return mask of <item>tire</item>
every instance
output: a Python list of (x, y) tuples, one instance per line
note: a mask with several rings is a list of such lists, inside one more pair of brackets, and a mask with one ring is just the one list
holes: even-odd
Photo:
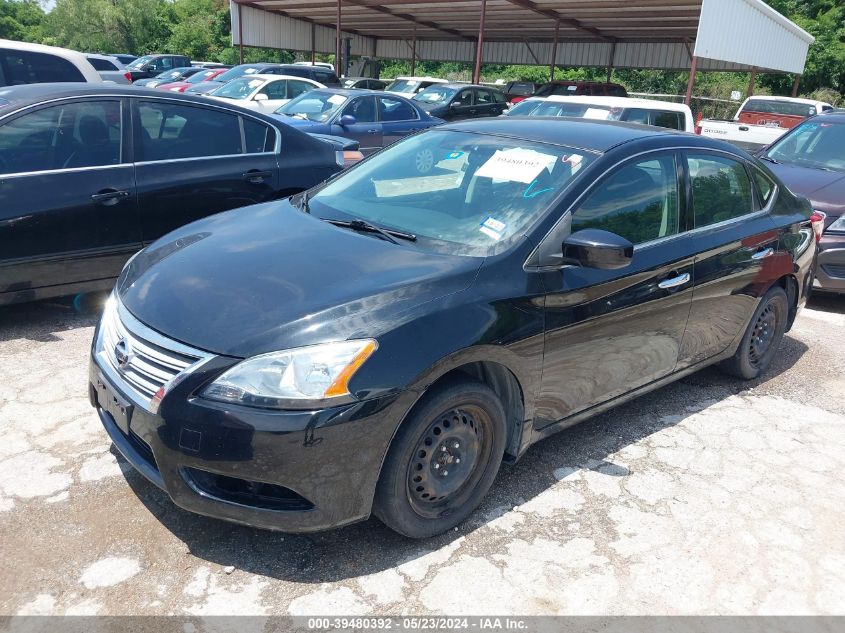
[(787, 295), (781, 287), (775, 286), (764, 295), (753, 316), (734, 356), (722, 362), (720, 367), (727, 373), (746, 380), (755, 379), (765, 372), (776, 354), (787, 326), (789, 315), (789, 307)]
[(376, 490), (372, 512), (386, 525), (397, 532), (411, 538), (426, 538), (453, 528), (471, 514), (488, 491), (501, 464), (506, 438), (506, 421), (503, 406), (494, 392), (484, 384), (468, 379), (449, 383), (424, 396), (401, 425), (389, 448)]

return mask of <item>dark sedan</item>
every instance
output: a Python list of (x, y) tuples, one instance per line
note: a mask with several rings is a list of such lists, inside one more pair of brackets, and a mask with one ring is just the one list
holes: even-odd
[(793, 192), (807, 197), (815, 209), (825, 214), (825, 230), (820, 240), (818, 266), (816, 273), (815, 287), (820, 290), (845, 294), (845, 112), (840, 111), (823, 114), (807, 120), (788, 132), (760, 154), (761, 158), (769, 162), (769, 166)]
[(261, 114), (199, 98), (129, 86), (64, 84), (33, 84), (0, 90), (0, 305), (111, 287), (126, 260), (145, 244), (186, 223), (231, 208), (287, 196), (317, 184), (338, 171), (344, 163), (343, 148), (306, 135)]
[(289, 531), (316, 530), (363, 520), (373, 512), (388, 526), (410, 537), (427, 537), (458, 525), (478, 506), (504, 460), (517, 460), (533, 441), (713, 363), (746, 380), (766, 372), (809, 289), (816, 248), (807, 201), (792, 195), (762, 163), (727, 144), (690, 135), (624, 124), (540, 119), (489, 119), (437, 127), (404, 139), (317, 188), (286, 201), (248, 207), (199, 221), (162, 238), (135, 257), (122, 273), (94, 336), (89, 396), (116, 448), (145, 476), (188, 510), (237, 522)]
[(178, 68), (164, 72), (154, 77), (150, 78), (141, 79), (134, 82), (135, 87), (144, 87), (153, 88), (162, 84), (182, 81), (194, 75), (203, 71), (205, 69), (198, 67), (189, 66)]
[(407, 135), (443, 123), (440, 119), (431, 116), (416, 103), (398, 95), (352, 89), (320, 89), (310, 91), (295, 98), (280, 108), (272, 115), (284, 123), (310, 133), (322, 133), (354, 139), (360, 143), (360, 151), (366, 156), (373, 153)]
[(414, 96), (413, 100), (417, 103), (431, 115), (447, 121), (455, 121), (465, 119), (498, 116), (502, 114), (508, 107), (504, 94), (500, 91), (483, 86), (463, 84), (434, 84)]

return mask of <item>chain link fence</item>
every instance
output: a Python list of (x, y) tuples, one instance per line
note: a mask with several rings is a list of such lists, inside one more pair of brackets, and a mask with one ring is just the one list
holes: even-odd
[[(729, 119), (733, 118), (741, 102), (739, 101), (693, 96), (690, 107), (695, 119), (701, 114), (702, 118)], [(681, 104), (684, 100), (684, 95), (660, 94), (638, 93), (629, 93), (630, 96), (634, 97), (676, 102)]]

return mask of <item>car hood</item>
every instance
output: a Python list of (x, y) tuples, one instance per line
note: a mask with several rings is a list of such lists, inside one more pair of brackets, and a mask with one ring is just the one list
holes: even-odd
[(784, 183), (793, 192), (809, 199), (814, 207), (828, 214), (830, 221), (845, 213), (845, 173), (811, 168), (784, 163), (774, 164), (766, 164)]
[(369, 234), (338, 228), (295, 208), (285, 200), (225, 212), (185, 226), (150, 245), (127, 265), (117, 283), (117, 292), (125, 307), (142, 322), (167, 336), (197, 348), (224, 355), (242, 357), (316, 343), (359, 337), (376, 337), (417, 314), (418, 306), (469, 287), (484, 259), (480, 258), (435, 254), (408, 244), (393, 244)]
[(201, 82), (193, 86), (186, 91), (187, 93), (196, 94), (205, 94), (222, 86), (224, 82), (212, 81), (211, 80), (207, 81)]

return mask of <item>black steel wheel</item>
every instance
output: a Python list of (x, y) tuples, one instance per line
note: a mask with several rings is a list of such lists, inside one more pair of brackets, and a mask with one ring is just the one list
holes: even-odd
[(489, 488), (498, 470), (504, 449), (506, 431), (504, 410), (496, 394), (483, 384), (468, 379), (442, 386), (424, 397), (402, 424), (388, 452), (376, 492), (373, 511), (386, 525), (407, 536), (421, 538), (440, 533), (457, 525), (475, 509)]
[(744, 379), (755, 379), (767, 370), (776, 354), (786, 328), (789, 310), (788, 298), (784, 290), (776, 285), (764, 295), (753, 315), (734, 356), (721, 363), (721, 368), (728, 373)]

